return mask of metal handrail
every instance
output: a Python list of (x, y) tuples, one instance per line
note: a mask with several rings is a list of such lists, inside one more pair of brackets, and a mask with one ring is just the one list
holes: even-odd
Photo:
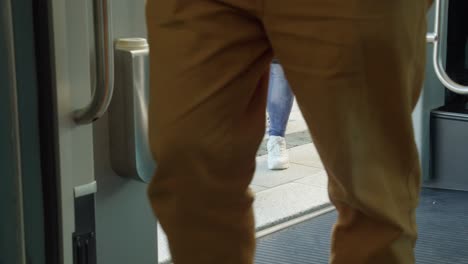
[(445, 29), (442, 24), (446, 16), (445, 12), (442, 12), (442, 3), (446, 4), (448, 0), (435, 0), (435, 11), (434, 28), (434, 32), (426, 34), (426, 39), (428, 43), (434, 43), (433, 56), (433, 61), (435, 72), (438, 78), (446, 88), (450, 90), (455, 93), (464, 95), (468, 94), (468, 86), (464, 86), (452, 80), (448, 75), (445, 70), (441, 49), (440, 41), (444, 39), (445, 33)]
[(75, 111), (74, 116), (75, 122), (80, 125), (89, 124), (97, 120), (106, 112), (112, 98), (113, 90), (113, 76), (114, 72), (113, 65), (113, 60), (111, 34), (112, 19), (110, 10), (110, 0), (94, 0), (93, 3), (94, 30), (95, 40), (96, 64), (96, 80), (92, 94), (91, 100), (89, 104), (83, 108)]

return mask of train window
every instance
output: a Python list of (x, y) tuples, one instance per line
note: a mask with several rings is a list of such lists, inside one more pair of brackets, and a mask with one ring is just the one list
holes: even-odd
[[(468, 1), (464, 0), (454, 0), (449, 1), (448, 20), (447, 52), (446, 70), (448, 74), (454, 81), (464, 85), (468, 85), (468, 38)], [(468, 107), (468, 97), (455, 94), (447, 90), (446, 104), (456, 106), (457, 105), (464, 107)]]

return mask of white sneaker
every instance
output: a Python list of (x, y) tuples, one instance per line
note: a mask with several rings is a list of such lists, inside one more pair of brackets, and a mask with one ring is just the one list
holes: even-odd
[(281, 170), (289, 168), (289, 155), (288, 151), (286, 147), (286, 142), (284, 137), (276, 136), (270, 136), (268, 140), (267, 146), (268, 154), (268, 168), (271, 170)]

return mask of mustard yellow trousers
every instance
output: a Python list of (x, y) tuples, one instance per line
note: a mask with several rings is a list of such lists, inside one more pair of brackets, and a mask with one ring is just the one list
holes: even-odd
[(158, 165), (148, 193), (155, 214), (168, 236), (171, 253), (175, 264), (252, 264), (255, 250), (254, 215), (252, 209), (253, 195), (248, 187), (254, 174), (256, 153), (265, 131), (265, 118), (268, 66), (274, 56), (279, 59), (297, 99), (329, 177), (329, 195), (339, 214), (333, 233), (330, 264), (384, 264), (415, 263), (413, 250), (417, 236), (415, 214), (420, 186), (420, 166), (413, 133), (411, 114), (420, 94), (425, 64), (426, 11), (429, 5), (428, 0), (148, 0), (146, 10), (151, 62), (149, 121), (151, 150)]

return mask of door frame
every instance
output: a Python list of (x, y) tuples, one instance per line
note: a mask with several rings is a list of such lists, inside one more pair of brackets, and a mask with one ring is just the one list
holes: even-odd
[(25, 263), (25, 252), (24, 229), (22, 212), (23, 210), (19, 152), (20, 148), (18, 132), (19, 128), (18, 121), (17, 91), (16, 84), (16, 71), (13, 20), (11, 2), (8, 0), (2, 0), (0, 3), (0, 59), (0, 82), (1, 86), (0, 93), (0, 170), (1, 175), (0, 180), (0, 213), (2, 216), (0, 220), (0, 263)]
[[(0, 192), (3, 204), (2, 213), (10, 217), (1, 217), (5, 222), (7, 236), (2, 236), (0, 263), (35, 263), (39, 264), (52, 263), (46, 261), (45, 244), (49, 241), (46, 237), (45, 229), (47, 224), (44, 220), (44, 211), (42, 181), (42, 168), (38, 104), (39, 87), (37, 83), (35, 33), (33, 14), (33, 0), (1, 0), (1, 15), (0, 45), (3, 53), (1, 58), (8, 58), (0, 61), (2, 69), (2, 86), (0, 99), (2, 100), (2, 130), (5, 134), (0, 137), (7, 142), (2, 142), (1, 152), (2, 185), (6, 190)], [(5, 250), (8, 260), (2, 259), (3, 250)], [(6, 83), (6, 89), (2, 88)]]
[(60, 264), (60, 259), (59, 228), (60, 224), (59, 219), (59, 211), (58, 174), (58, 163), (57, 126), (54, 114), (56, 111), (56, 95), (54, 90), (52, 57), (53, 41), (50, 29), (51, 27), (50, 0), (33, 0), (33, 16), (35, 39), (36, 67), (37, 71), (37, 85), (40, 92), (38, 95), (38, 111), (41, 152), (42, 188), (43, 193), (44, 221), (44, 228), (48, 238), (45, 242), (45, 256), (48, 264)]

